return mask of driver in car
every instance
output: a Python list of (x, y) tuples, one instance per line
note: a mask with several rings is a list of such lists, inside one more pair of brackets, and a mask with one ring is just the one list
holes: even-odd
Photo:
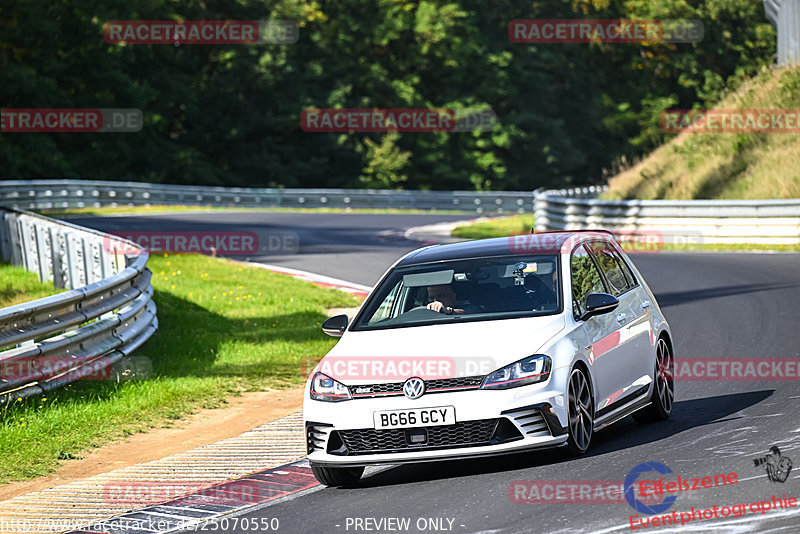
[(456, 308), (456, 294), (451, 285), (445, 284), (446, 285), (431, 286), (427, 288), (429, 304), (427, 306), (428, 309), (438, 312), (450, 315), (454, 314), (458, 315), (476, 313), (481, 311), (476, 305), (467, 304), (460, 308)]

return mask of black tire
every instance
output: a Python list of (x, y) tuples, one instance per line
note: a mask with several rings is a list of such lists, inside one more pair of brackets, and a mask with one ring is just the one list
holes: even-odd
[(568, 434), (567, 447), (571, 455), (576, 456), (584, 454), (589, 447), (593, 433), (594, 402), (589, 382), (584, 371), (580, 368), (574, 368), (571, 374), (568, 385)]
[(674, 402), (674, 360), (669, 345), (664, 337), (660, 337), (656, 346), (656, 359), (654, 375), (654, 385), (649, 406), (634, 413), (633, 417), (637, 423), (648, 423), (666, 420), (671, 414)]
[(326, 486), (349, 486), (353, 485), (359, 481), (364, 471), (364, 467), (324, 467), (311, 464), (311, 470), (317, 481)]

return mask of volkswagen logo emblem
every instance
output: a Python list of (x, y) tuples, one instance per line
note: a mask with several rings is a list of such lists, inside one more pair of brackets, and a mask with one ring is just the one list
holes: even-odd
[(420, 378), (416, 377), (412, 377), (405, 381), (403, 385), (403, 392), (406, 397), (410, 399), (416, 399), (420, 397), (424, 394), (425, 390), (425, 386), (424, 381)]

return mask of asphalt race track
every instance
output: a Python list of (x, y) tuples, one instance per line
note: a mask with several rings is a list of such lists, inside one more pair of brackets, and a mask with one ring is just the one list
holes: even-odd
[[(635, 466), (644, 462), (660, 462), (684, 479), (736, 473), (739, 482), (722, 487), (680, 492), (675, 503), (666, 512), (747, 504), (783, 496), (800, 497), (800, 468), (791, 471), (786, 482), (770, 482), (763, 466), (753, 464), (774, 446), (800, 467), (800, 389), (797, 381), (767, 379), (740, 381), (677, 381), (674, 412), (667, 422), (638, 426), (630, 417), (596, 434), (588, 454), (572, 460), (559, 450), (526, 453), (486, 459), (401, 466), (369, 472), (357, 487), (346, 489), (313, 488), (295, 496), (246, 511), (239, 518), (278, 518), (283, 533), (354, 532), (630, 532), (629, 515), (643, 516), (626, 502), (592, 503), (563, 496), (550, 503), (513, 502), (515, 481), (550, 481), (567, 485), (584, 481), (622, 481)], [(798, 358), (800, 349), (800, 254), (690, 253), (633, 254), (633, 259), (650, 285), (672, 327), (677, 362), (699, 358)], [(408, 226), (462, 218), (457, 216), (264, 213), (218, 213), (72, 219), (79, 224), (109, 231), (128, 229), (222, 230), (259, 228), (297, 232), (300, 246), (296, 254), (258, 256), (249, 260), (294, 267), (371, 286), (396, 258), (416, 246), (400, 237)], [(800, 506), (794, 508), (691, 522), (672, 531), (735, 532), (797, 532), (800, 527)], [(249, 529), (205, 525), (206, 532), (253, 532)], [(409, 519), (408, 527), (386, 522), (389, 518)], [(659, 528), (643, 528), (638, 531), (653, 532)]]
[[(126, 235), (130, 233), (142, 232), (148, 236), (172, 231), (191, 232), (255, 232), (264, 250), (258, 255), (230, 255), (236, 259), (272, 264), (308, 271), (372, 287), (393, 261), (419, 245), (402, 238), (403, 229), (414, 226), (467, 219), (465, 215), (352, 214), (260, 212), (225, 212), (213, 211), (164, 215), (95, 217), (70, 217), (70, 222), (112, 233)], [(288, 248), (294, 248), (288, 253), (281, 251), (280, 241), (287, 236), (292, 238)], [(278, 246), (269, 249), (275, 238), (279, 241)]]

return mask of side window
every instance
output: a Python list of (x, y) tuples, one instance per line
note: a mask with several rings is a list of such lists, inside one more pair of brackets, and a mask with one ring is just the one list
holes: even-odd
[(638, 286), (636, 279), (627, 263), (621, 255), (617, 252), (613, 252), (613, 253), (619, 264), (628, 282), (628, 287), (631, 288)]
[(367, 324), (373, 324), (397, 315), (397, 300), (403, 285), (401, 280), (389, 293), (384, 300), (378, 307), (374, 314), (369, 319)]
[(590, 247), (610, 287), (610, 291), (614, 296), (618, 296), (626, 291), (631, 287), (629, 281), (624, 273), (618, 260), (618, 255), (611, 250), (605, 243), (590, 243)]
[(585, 304), (586, 298), (590, 293), (606, 292), (602, 279), (598, 270), (587, 250), (581, 246), (573, 252), (571, 259), (572, 285), (574, 311), (576, 316), (580, 316), (585, 310)]

